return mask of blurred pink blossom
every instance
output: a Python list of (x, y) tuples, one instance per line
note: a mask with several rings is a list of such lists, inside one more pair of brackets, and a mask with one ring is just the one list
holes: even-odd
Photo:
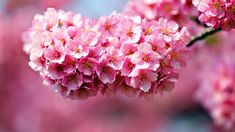
[(199, 73), (200, 86), (196, 93), (196, 99), (201, 102), (208, 111), (216, 124), (228, 130), (234, 130), (234, 120), (233, 116), (234, 112), (234, 103), (233, 92), (235, 84), (235, 78), (234, 67), (235, 61), (233, 57), (235, 48), (234, 43), (235, 42), (233, 38), (229, 38), (229, 34), (233, 34), (235, 32), (231, 31), (229, 32), (225, 32), (220, 34), (217, 39), (218, 39), (220, 45), (215, 45), (216, 47), (214, 49), (206, 50), (204, 59), (207, 61), (202, 68), (200, 72), (205, 74), (200, 75)]

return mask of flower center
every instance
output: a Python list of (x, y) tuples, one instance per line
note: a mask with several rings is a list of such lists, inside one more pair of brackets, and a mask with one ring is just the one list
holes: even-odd
[(128, 65), (129, 69), (133, 69), (135, 65), (134, 64), (130, 62), (129, 64), (128, 62)]
[(112, 57), (109, 57), (109, 62), (111, 63), (116, 61), (116, 58)]
[(51, 29), (53, 26), (48, 24), (46, 27), (47, 32), (48, 31), (51, 31)]
[(234, 16), (235, 14), (235, 6), (232, 6), (230, 10), (230, 11)]
[(168, 43), (166, 43), (164, 47), (165, 49), (169, 49), (170, 48), (170, 44)]
[(63, 72), (64, 71), (64, 67), (61, 65), (57, 65), (55, 69), (56, 69), (57, 72)]
[(112, 27), (113, 26), (109, 23), (107, 21), (104, 25), (105, 30), (110, 31)]
[(63, 25), (62, 21), (60, 19), (58, 22), (58, 28), (61, 28)]
[(53, 39), (50, 44), (51, 45), (55, 45), (55, 41)]
[(162, 28), (162, 33), (165, 35), (169, 35), (170, 34), (170, 30), (168, 28), (164, 28), (163, 30)]
[(154, 45), (153, 47), (152, 45), (152, 50), (156, 52), (158, 50), (158, 46)]
[(167, 12), (171, 12), (172, 10), (172, 6), (169, 4), (165, 4), (164, 6), (164, 10)]
[(66, 44), (66, 40), (63, 38), (60, 39), (60, 40), (63, 44), (64, 46)]
[(150, 60), (150, 59), (149, 55), (143, 55), (142, 58), (143, 61), (149, 62)]
[(60, 58), (61, 57), (61, 53), (57, 51), (54, 52), (54, 57), (56, 58)]
[(160, 63), (160, 67), (166, 67), (167, 65), (165, 61), (163, 60), (161, 60)]
[(46, 63), (46, 59), (44, 57), (40, 57), (39, 60), (38, 60), (41, 65), (45, 65)]
[(80, 47), (75, 47), (74, 50), (75, 53), (80, 53), (82, 51), (78, 48)]
[(141, 74), (140, 77), (141, 82), (142, 81), (146, 80), (146, 75), (145, 74)]
[(144, 34), (147, 35), (151, 35), (153, 31), (152, 30), (151, 28), (148, 28), (144, 30)]
[(72, 75), (68, 77), (68, 81), (71, 82), (76, 82), (77, 79), (75, 78), (77, 78), (76, 75)]
[(134, 52), (132, 49), (130, 49), (127, 54), (127, 55), (131, 55), (135, 53)]
[(214, 2), (212, 5), (212, 7), (216, 9), (220, 9), (220, 3), (218, 2)]
[(105, 65), (102, 69), (102, 72), (107, 72), (108, 71), (108, 67), (106, 66)]
[(91, 63), (87, 61), (85, 61), (84, 63), (83, 61), (83, 66), (86, 68), (90, 68), (91, 67)]
[(128, 38), (129, 37), (133, 37), (134, 33), (133, 32), (130, 28), (127, 33)]

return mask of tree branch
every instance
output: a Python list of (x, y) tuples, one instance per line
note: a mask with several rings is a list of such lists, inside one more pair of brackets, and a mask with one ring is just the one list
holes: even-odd
[(197, 36), (192, 39), (191, 40), (187, 45), (187, 47), (191, 47), (195, 42), (202, 40), (208, 37), (209, 36), (210, 36), (222, 30), (222, 28), (212, 29), (210, 28), (208, 29), (203, 33), (201, 35)]
[(190, 16), (190, 19), (199, 25), (205, 28), (209, 28), (208, 27), (205, 23), (201, 22), (198, 18), (194, 16)]

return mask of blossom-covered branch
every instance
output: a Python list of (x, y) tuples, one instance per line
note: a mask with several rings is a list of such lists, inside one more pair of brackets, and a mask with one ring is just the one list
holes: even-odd
[(61, 10), (57, 11), (54, 9), (48, 9), (44, 15), (36, 15), (31, 29), (24, 36), (26, 52), (30, 54), (30, 67), (39, 72), (43, 77), (46, 84), (52, 87), (65, 97), (74, 98), (85, 98), (96, 95), (99, 90), (102, 94), (119, 93), (138, 95), (150, 95), (158, 93), (160, 91), (167, 91), (173, 88), (174, 84), (178, 77), (178, 69), (185, 65), (185, 60), (187, 56), (187, 50), (186, 45), (189, 41), (189, 34), (185, 26), (180, 29), (178, 24), (173, 21), (168, 21), (162, 18), (155, 20), (148, 21), (137, 16), (126, 13), (120, 14), (113, 14), (109, 16), (105, 16), (95, 20), (83, 17), (79, 14), (75, 14), (71, 12), (65, 12)]

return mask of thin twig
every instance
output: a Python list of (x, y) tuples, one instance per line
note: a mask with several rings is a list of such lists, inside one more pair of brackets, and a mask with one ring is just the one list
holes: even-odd
[(202, 40), (208, 37), (209, 36), (210, 36), (222, 30), (222, 28), (212, 29), (210, 28), (208, 29), (203, 33), (200, 35), (193, 38), (187, 45), (187, 47), (191, 47), (195, 42)]
[(209, 28), (208, 27), (205, 23), (201, 22), (198, 18), (194, 16), (190, 16), (191, 21), (192, 20), (199, 25), (205, 28)]

